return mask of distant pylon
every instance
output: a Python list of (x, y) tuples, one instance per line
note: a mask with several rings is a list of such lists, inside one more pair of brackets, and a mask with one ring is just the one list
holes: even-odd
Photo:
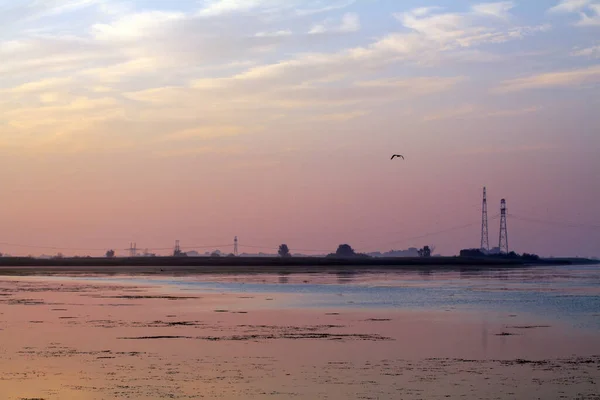
[(135, 243), (130, 243), (130, 250), (129, 248), (130, 257), (135, 257), (137, 254), (137, 244)]
[(174, 251), (173, 255), (176, 256), (177, 256), (181, 255), (180, 242), (179, 240), (176, 240), (175, 247), (174, 246)]
[(499, 248), (501, 253), (508, 254), (509, 252), (508, 240), (507, 225), (506, 200), (502, 198), (501, 203), (501, 210), (500, 229), (499, 244)]
[(237, 236), (235, 236), (234, 241), (234, 255), (237, 256), (238, 256), (238, 240)]
[(488, 223), (487, 200), (486, 188), (484, 186), (483, 191), (482, 216), (481, 239), (481, 244), (480, 249), (489, 252), (489, 246)]

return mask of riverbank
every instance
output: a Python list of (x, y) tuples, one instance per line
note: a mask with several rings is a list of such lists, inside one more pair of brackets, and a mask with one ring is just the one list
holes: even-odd
[(415, 258), (352, 258), (296, 257), (285, 258), (267, 257), (144, 257), (122, 258), (60, 258), (55, 259), (11, 258), (0, 258), (0, 275), (72, 274), (244, 274), (267, 273), (292, 274), (301, 273), (364, 273), (402, 270), (415, 271), (501, 269), (537, 265), (558, 265), (593, 264), (598, 262), (585, 259), (541, 259), (536, 261), (505, 258), (447, 257)]

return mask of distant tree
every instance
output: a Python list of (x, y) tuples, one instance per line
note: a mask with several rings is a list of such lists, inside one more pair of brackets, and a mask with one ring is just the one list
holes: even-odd
[(291, 254), (287, 244), (281, 244), (279, 247), (278, 253), (280, 257), (284, 258), (291, 257)]
[(460, 256), (463, 257), (484, 257), (485, 255), (481, 249), (464, 249), (460, 251)]
[(419, 256), (422, 257), (431, 257), (431, 250), (429, 246), (425, 246), (425, 247), (419, 250)]
[(435, 245), (431, 245), (429, 246), (431, 255), (432, 257), (435, 253), (436, 247)]
[(235, 254), (233, 253), (229, 253), (227, 257), (235, 257)]
[(55, 257), (55, 258), (60, 259), (64, 258), (64, 257), (63, 253), (59, 252)]
[(354, 250), (350, 245), (346, 244), (340, 244), (338, 248), (335, 254), (336, 254), (337, 257), (352, 257), (356, 256), (356, 254)]
[(220, 257), (220, 252), (215, 251), (211, 253), (210, 257)]
[(115, 251), (111, 249), (106, 252), (106, 257), (109, 258), (114, 258), (115, 256)]
[(540, 257), (539, 256), (535, 254), (524, 253), (523, 252), (522, 257), (524, 260), (536, 261), (540, 259)]

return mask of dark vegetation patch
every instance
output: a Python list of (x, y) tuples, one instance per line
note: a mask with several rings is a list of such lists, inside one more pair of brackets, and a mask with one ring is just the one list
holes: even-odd
[(189, 296), (181, 296), (159, 295), (117, 295), (113, 296), (97, 295), (91, 295), (88, 297), (98, 298), (102, 298), (106, 299), (110, 298), (115, 299), (125, 299), (129, 300), (148, 299), (156, 299), (177, 300), (199, 299), (201, 297)]
[(169, 336), (163, 335), (165, 336), (151, 336), (131, 337), (120, 337), (117, 339), (132, 340), (146, 340), (167, 339), (193, 339), (193, 337), (187, 336)]
[(46, 304), (43, 300), (37, 299), (8, 299), (10, 300), (2, 301), (9, 305), (25, 305), (29, 306), (38, 305), (42, 305)]
[(526, 326), (509, 326), (506, 328), (513, 329), (527, 329), (544, 328), (549, 328), (552, 326), (546, 325), (528, 325)]
[(288, 326), (266, 325), (253, 325), (241, 324), (236, 327), (242, 328), (246, 328), (246, 330), (253, 330), (251, 331), (259, 330), (280, 331), (303, 332), (301, 331), (309, 332), (313, 332), (330, 329), (337, 328), (344, 328), (344, 325), (326, 325), (304, 326)]
[(191, 327), (205, 326), (205, 324), (200, 321), (160, 321), (160, 320), (148, 322), (122, 321), (114, 320), (92, 320), (85, 322), (93, 327), (102, 328), (115, 328), (119, 327), (136, 328), (158, 328), (182, 326)]
[(379, 322), (391, 321), (391, 319), (385, 318), (371, 318), (366, 320), (366, 321)]
[(514, 336), (519, 334), (516, 334), (508, 332), (502, 332), (495, 335), (498, 336)]
[(131, 357), (146, 354), (145, 352), (112, 352), (111, 350), (93, 351), (79, 351), (71, 348), (58, 346), (50, 346), (47, 348), (42, 350), (29, 347), (25, 347), (17, 354), (35, 355), (33, 356), (44, 358), (76, 357), (83, 356), (93, 356), (99, 358), (114, 358), (117, 356), (127, 356)]
[(291, 340), (308, 339), (344, 340), (356, 340), (379, 341), (392, 341), (394, 339), (374, 334), (344, 334), (322, 333), (315, 333), (307, 332), (305, 333), (285, 333), (263, 334), (238, 335), (224, 336), (200, 336), (196, 337), (184, 336), (151, 336), (129, 337), (120, 337), (117, 339), (126, 340), (145, 340), (168, 339), (193, 339), (209, 341), (241, 341), (264, 340), (289, 339)]
[(340, 340), (354, 340), (377, 341), (392, 341), (395, 339), (374, 334), (345, 334), (323, 333), (316, 332), (294, 333), (288, 333), (260, 334), (241, 335), (221, 336), (202, 336), (195, 338), (200, 340), (215, 341), (240, 341), (263, 340), (290, 339), (288, 340), (313, 339)]

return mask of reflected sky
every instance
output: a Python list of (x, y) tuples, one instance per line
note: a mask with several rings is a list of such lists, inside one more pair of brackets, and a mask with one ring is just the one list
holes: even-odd
[(580, 328), (600, 330), (600, 269), (598, 265), (532, 268), (496, 271), (442, 272), (432, 271), (427, 274), (416, 272), (396, 272), (365, 274), (349, 274), (271, 275), (263, 274), (227, 276), (201, 275), (182, 277), (153, 277), (135, 276), (71, 278), (165, 287), (170, 290), (203, 293), (257, 293), (282, 295), (269, 307), (286, 308), (314, 308), (405, 309), (447, 311), (455, 310), (468, 311), (487, 311), (535, 315), (550, 320), (559, 320)]

